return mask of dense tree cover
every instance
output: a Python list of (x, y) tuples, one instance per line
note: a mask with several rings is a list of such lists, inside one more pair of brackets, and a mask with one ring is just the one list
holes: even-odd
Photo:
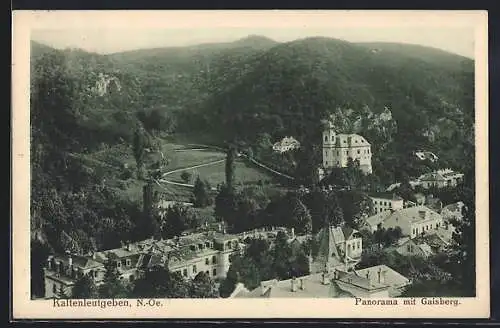
[(273, 279), (279, 279), (283, 280), (305, 275), (309, 274), (309, 264), (308, 255), (304, 247), (288, 243), (286, 234), (279, 231), (272, 245), (265, 239), (257, 239), (249, 238), (248, 243), (248, 247), (243, 255), (233, 255), (227, 276), (221, 283), (219, 291), (222, 297), (228, 297), (234, 289), (236, 284), (239, 282), (243, 283), (247, 289), (251, 290), (259, 286), (261, 281)]
[(168, 239), (181, 235), (181, 233), (187, 230), (192, 230), (201, 227), (203, 220), (199, 213), (192, 209), (186, 206), (180, 204), (176, 204), (166, 209), (164, 217), (160, 221), (161, 238)]
[(134, 286), (132, 292), (132, 297), (145, 298), (214, 298), (218, 297), (218, 292), (215, 286), (215, 282), (209, 277), (205, 273), (201, 272), (192, 280), (185, 280), (180, 274), (171, 272), (164, 268), (157, 266), (146, 271), (144, 276), (134, 282)]

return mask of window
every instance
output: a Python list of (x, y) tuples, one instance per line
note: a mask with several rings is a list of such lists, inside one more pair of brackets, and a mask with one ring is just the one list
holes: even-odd
[(195, 273), (197, 272), (197, 269), (196, 265), (193, 265), (192, 272)]
[(126, 261), (126, 266), (129, 267), (131, 266), (131, 261), (132, 260), (128, 259)]
[(340, 165), (340, 163), (341, 162), (337, 161), (337, 165)]
[(217, 264), (217, 260), (216, 256), (212, 256), (212, 264)]
[(357, 150), (357, 154), (360, 154), (360, 150)]
[(208, 277), (209, 274), (209, 270), (208, 270), (205, 272)]
[(53, 288), (52, 289), (53, 293), (57, 293), (57, 285), (55, 284), (53, 284)]
[(97, 278), (98, 276), (98, 271), (94, 271), (94, 277)]
[(121, 266), (121, 261), (117, 261), (116, 263), (118, 268), (122, 267)]
[(337, 151), (337, 156), (339, 156), (339, 151)]
[(359, 240), (357, 243), (357, 248), (360, 249), (361, 247), (361, 243)]
[(205, 260), (205, 264), (208, 265), (209, 265), (209, 258), (206, 258)]
[(407, 246), (407, 251), (410, 252), (411, 252), (411, 246), (409, 243)]
[(326, 161), (325, 163), (326, 167), (328, 165), (328, 161)]
[(217, 271), (214, 267), (213, 272), (213, 276), (216, 276), (217, 272)]
[(328, 136), (325, 136), (325, 141), (328, 141)]
[(186, 277), (187, 277), (187, 269), (183, 269), (183, 276)]

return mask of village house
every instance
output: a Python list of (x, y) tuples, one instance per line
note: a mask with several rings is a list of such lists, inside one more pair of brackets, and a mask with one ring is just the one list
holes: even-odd
[(464, 203), (460, 201), (455, 203), (444, 206), (441, 211), (441, 214), (444, 220), (449, 221), (452, 219), (460, 220), (464, 217), (463, 216), (462, 212), (464, 207)]
[(323, 168), (328, 169), (338, 167), (346, 167), (349, 158), (359, 161), (360, 169), (367, 174), (372, 174), (372, 165), (371, 160), (372, 156), (370, 143), (363, 137), (357, 134), (336, 134), (334, 126), (330, 120), (327, 127), (323, 132)]
[(105, 270), (103, 264), (92, 259), (92, 257), (79, 256), (68, 253), (61, 255), (52, 255), (48, 257), (44, 272), (45, 298), (55, 298), (61, 290), (67, 295), (71, 295), (72, 288), (76, 280), (88, 274), (95, 280), (96, 284), (99, 284), (103, 279)]
[(368, 196), (372, 201), (375, 213), (378, 213), (386, 211), (403, 209), (404, 203), (404, 199), (399, 196), (393, 193), (385, 192), (380, 192), (378, 193), (369, 193)]
[(204, 272), (213, 279), (225, 278), (230, 264), (229, 259), (232, 254), (243, 251), (245, 246), (241, 239), (241, 235), (234, 235), (213, 231), (204, 233), (192, 234), (168, 240), (159, 240), (149, 239), (134, 243), (125, 243), (122, 247), (86, 255), (80, 255), (70, 254), (49, 256), (44, 271), (46, 298), (57, 297), (61, 285), (66, 295), (70, 296), (73, 284), (85, 274), (89, 275), (97, 285), (101, 284), (106, 270), (105, 263), (109, 261), (113, 261), (118, 271), (120, 279), (126, 284), (142, 277), (145, 271), (157, 266), (162, 266), (173, 272), (177, 272), (187, 279), (192, 279), (200, 272)]
[(422, 160), (420, 161), (427, 160), (428, 160), (432, 162), (436, 162), (438, 159), (438, 158), (433, 152), (427, 151), (416, 151), (414, 153), (417, 159)]
[(363, 228), (373, 232), (380, 228), (386, 228), (384, 229), (399, 227), (401, 228), (403, 236), (410, 236), (412, 239), (426, 233), (435, 233), (438, 229), (438, 228), (443, 226), (443, 220), (441, 215), (425, 206), (414, 206), (394, 211), (387, 211), (379, 213), (365, 219), (362, 226)]
[(337, 268), (342, 268), (346, 269), (353, 268), (359, 261), (361, 257), (363, 245), (362, 244), (362, 238), (358, 231), (347, 226), (339, 227), (328, 226), (321, 229), (316, 236), (319, 247), (317, 254), (312, 254), (310, 266), (311, 273), (319, 273), (324, 271), (326, 266), (330, 270)]
[(284, 137), (283, 139), (273, 144), (273, 147), (272, 147), (275, 152), (283, 153), (292, 150), (300, 148), (300, 142), (295, 139), (296, 138), (290, 137)]
[(419, 180), (422, 187), (427, 189), (433, 187), (441, 188), (446, 187), (454, 187), (463, 181), (463, 174), (454, 171), (450, 169), (443, 169), (445, 170), (440, 170), (425, 174), (419, 177), (418, 181)]
[(400, 239), (397, 243), (396, 248), (396, 252), (404, 256), (417, 256), (425, 258), (434, 255), (434, 251), (432, 250), (431, 246), (424, 241), (416, 239), (412, 239), (408, 237), (405, 237)]

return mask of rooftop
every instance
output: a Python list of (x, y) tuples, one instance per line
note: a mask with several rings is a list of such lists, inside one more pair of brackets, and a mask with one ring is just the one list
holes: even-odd
[[(391, 212), (392, 211), (385, 211), (374, 215), (365, 219), (365, 222), (369, 224), (372, 227), (376, 227), (380, 223), (382, 223), (390, 218), (395, 217), (398, 221), (399, 219), (411, 221), (412, 223), (434, 219), (440, 219), (441, 215), (429, 208), (420, 204), (419, 206), (415, 206), (401, 209)], [(420, 216), (422, 212), (425, 213), (425, 217)]]
[(384, 280), (380, 285), (395, 287), (403, 286), (409, 284), (410, 280), (396, 271), (389, 267), (385, 265), (378, 265), (372, 267), (356, 270), (356, 273), (360, 276), (366, 277), (367, 273), (372, 284), (378, 283), (378, 272), (385, 273)]
[(388, 192), (371, 192), (373, 193), (368, 193), (368, 196), (372, 198), (379, 198), (391, 200), (402, 200), (404, 199), (394, 193)]
[[(323, 284), (322, 274), (313, 274), (305, 276), (299, 277), (295, 279), (296, 286), (296, 290), (292, 292), (292, 279), (290, 279), (279, 281), (274, 279), (269, 281), (264, 281), (261, 286), (251, 291), (247, 291), (243, 290), (234, 296), (237, 298), (257, 298), (261, 297), (270, 298), (351, 298), (354, 296), (350, 293), (342, 290), (336, 283), (331, 281), (327, 284)], [(300, 288), (302, 279), (302, 283), (303, 289)]]

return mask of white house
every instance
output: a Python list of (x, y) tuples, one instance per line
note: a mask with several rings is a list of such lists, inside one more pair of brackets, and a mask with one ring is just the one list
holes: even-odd
[(364, 221), (364, 228), (373, 232), (377, 230), (379, 226), (386, 229), (391, 228), (400, 227), (402, 231), (403, 236), (407, 236), (414, 238), (426, 233), (435, 233), (438, 229), (438, 228), (443, 226), (443, 219), (440, 214), (424, 206), (415, 206), (411, 207), (405, 208), (393, 212), (391, 211), (386, 211), (367, 218)]
[(380, 192), (378, 193), (369, 193), (368, 196), (372, 201), (375, 213), (379, 213), (384, 211), (393, 210), (399, 210), (403, 208), (404, 204), (404, 199), (399, 196), (393, 193), (387, 192)]

